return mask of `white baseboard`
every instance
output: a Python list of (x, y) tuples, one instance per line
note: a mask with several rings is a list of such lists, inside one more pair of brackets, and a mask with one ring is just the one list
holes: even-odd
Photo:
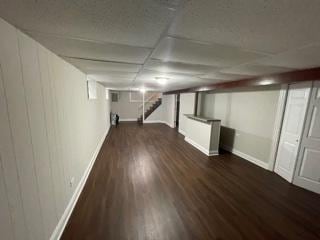
[(179, 128), (178, 131), (180, 133), (185, 136), (186, 134), (184, 131)]
[(175, 128), (174, 123), (173, 125), (165, 121), (162, 121), (163, 124), (165, 124), (171, 128)]
[(145, 120), (144, 123), (149, 123), (147, 124), (152, 123), (162, 123), (167, 125), (172, 128), (174, 128), (174, 126), (165, 121), (159, 120)]
[(212, 156), (219, 155), (219, 152), (217, 151), (210, 151), (206, 149), (197, 143), (195, 142), (191, 139), (187, 137), (185, 137), (185, 141), (187, 142), (202, 152), (208, 156)]
[(264, 162), (263, 161), (258, 159), (254, 157), (244, 153), (231, 147), (224, 145), (222, 145), (221, 148), (238, 156), (256, 165), (265, 169), (269, 170), (269, 166), (268, 163)]
[(146, 120), (142, 123), (148, 123), (146, 124), (153, 123), (164, 123), (160, 120)]
[(50, 238), (50, 240), (56, 240), (60, 239), (65, 227), (67, 223), (76, 204), (85, 184), (93, 166), (98, 154), (107, 135), (111, 127), (112, 126), (110, 126), (106, 133), (103, 136), (99, 142), (90, 162), (83, 175), (71, 198), (66, 208), (57, 225)]
[(128, 119), (119, 119), (119, 122), (123, 122), (132, 121), (137, 121), (137, 118), (130, 118)]

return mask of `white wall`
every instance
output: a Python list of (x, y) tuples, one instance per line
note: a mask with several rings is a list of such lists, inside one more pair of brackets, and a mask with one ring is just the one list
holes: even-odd
[[(109, 103), (105, 98), (105, 89), (98, 83), (98, 100), (87, 100), (86, 76), (81, 72), (12, 26), (0, 19), (0, 143), (0, 225), (1, 239), (21, 239), (38, 240), (49, 239), (56, 227), (97, 148), (109, 128)], [(75, 178), (72, 187), (70, 183), (71, 178)]]
[[(119, 95), (119, 102), (111, 102), (111, 112), (116, 113), (120, 116), (120, 121), (136, 121), (142, 114), (142, 100), (143, 96), (141, 92), (135, 91), (110, 91), (113, 92), (117, 92)], [(162, 120), (163, 116), (163, 107), (164, 103), (162, 101), (162, 105), (155, 110), (147, 119), (147, 121), (152, 122), (158, 121)], [(151, 106), (157, 99), (158, 95), (153, 92), (145, 92), (145, 110)], [(132, 99), (130, 99), (130, 92), (132, 95)], [(165, 96), (162, 100), (166, 99)], [(146, 101), (151, 100), (148, 102)]]
[[(174, 128), (175, 100), (174, 95), (162, 95), (162, 102), (160, 106), (145, 120), (145, 123), (164, 123), (173, 128)], [(137, 109), (142, 103), (131, 102), (130, 104), (129, 97), (129, 92), (121, 91), (120, 94), (121, 97), (119, 102), (115, 103), (111, 103), (111, 111), (119, 113), (121, 119), (131, 119), (135, 120), (141, 115), (137, 115), (133, 109)]]
[(158, 108), (154, 110), (155, 111), (151, 113), (144, 122), (148, 123), (149, 121), (149, 123), (158, 122), (162, 122), (164, 117), (164, 104), (162, 99), (162, 102), (160, 106), (158, 106)]
[(257, 89), (244, 89), (231, 92), (224, 92), (208, 94), (205, 94), (204, 99), (204, 103), (202, 106), (202, 115), (219, 119), (221, 119), (221, 123), (222, 127), (221, 132), (221, 145), (228, 148), (245, 154), (252, 158), (267, 164), (270, 160), (272, 146), (276, 115), (280, 90), (280, 87), (267, 87), (269, 88)]
[(139, 99), (141, 101), (137, 102), (130, 102), (130, 92), (128, 91), (115, 91), (120, 94), (119, 95), (119, 101), (117, 102), (111, 102), (111, 111), (118, 114), (120, 118), (120, 120), (137, 120), (137, 119), (142, 113), (142, 109), (141, 107), (139, 111), (139, 106), (143, 105), (142, 104), (142, 95), (138, 91), (135, 95), (135, 99)]
[(185, 132), (185, 130), (187, 119), (184, 114), (192, 114), (194, 113), (194, 109), (195, 93), (182, 93), (184, 94), (180, 94), (180, 102), (179, 121), (179, 133), (180, 131), (183, 135)]
[(162, 104), (163, 102), (163, 122), (164, 122), (168, 125), (173, 128), (175, 127), (175, 95), (163, 95)]
[(174, 125), (175, 118), (174, 120), (175, 103), (175, 100), (174, 95), (162, 95), (162, 102), (160, 106), (145, 120), (145, 123), (156, 123), (154, 122), (164, 123), (172, 128), (176, 127)]

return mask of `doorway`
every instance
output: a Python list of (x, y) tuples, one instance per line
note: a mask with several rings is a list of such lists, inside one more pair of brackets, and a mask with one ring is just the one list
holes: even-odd
[(292, 183), (300, 142), (307, 108), (309, 99), (310, 91), (312, 83), (308, 81), (307, 83), (295, 84), (290, 85), (289, 87), (287, 100), (282, 127), (279, 144), (275, 167), (275, 172), (286, 180)]
[(175, 128), (178, 129), (179, 127), (179, 120), (180, 104), (180, 94), (176, 94), (175, 97), (176, 101), (175, 102)]

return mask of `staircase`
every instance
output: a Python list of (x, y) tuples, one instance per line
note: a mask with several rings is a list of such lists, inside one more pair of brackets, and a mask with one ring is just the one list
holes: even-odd
[[(161, 97), (160, 99), (159, 97), (151, 106), (146, 109), (144, 115), (144, 119), (146, 119), (161, 105), (162, 101)], [(143, 120), (142, 122), (143, 115), (139, 115), (141, 116), (137, 119), (138, 123), (142, 124)]]

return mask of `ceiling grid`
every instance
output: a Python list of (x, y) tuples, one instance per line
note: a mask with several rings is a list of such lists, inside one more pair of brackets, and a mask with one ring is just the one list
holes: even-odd
[[(227, 1), (223, 0), (110, 0), (102, 1), (70, 0), (42, 1), (0, 0), (0, 17), (21, 29), (42, 44), (72, 64), (92, 78), (100, 82), (107, 87), (117, 89), (125, 89), (145, 87), (151, 90), (166, 91), (249, 78), (281, 73), (320, 66), (320, 31), (318, 31), (320, 4), (318, 0), (301, 1), (297, 0), (248, 0), (244, 1), (234, 0)], [(159, 84), (159, 79), (167, 79), (166, 84)]]

